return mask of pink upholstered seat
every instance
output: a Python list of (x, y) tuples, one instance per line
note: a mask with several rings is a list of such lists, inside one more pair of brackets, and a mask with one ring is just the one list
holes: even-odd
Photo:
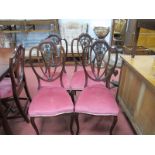
[[(30, 59), (31, 61), (31, 56), (33, 51), (37, 51), (38, 56), (40, 52), (42, 57), (41, 59), (45, 61), (40, 62), (41, 64), (38, 69), (34, 67), (33, 62), (32, 60), (31, 65), (31, 66), (38, 80), (38, 87), (39, 89), (36, 96), (33, 98), (31, 104), (30, 104), (28, 113), (29, 113), (31, 123), (37, 134), (39, 134), (39, 131), (35, 123), (35, 117), (50, 117), (55, 116), (66, 113), (70, 113), (72, 117), (71, 116), (71, 120), (73, 120), (73, 118), (72, 114), (74, 110), (73, 103), (70, 96), (70, 90), (69, 93), (67, 91), (70, 87), (69, 81), (67, 75), (66, 73), (65, 75), (65, 63), (67, 51), (67, 41), (64, 39), (62, 39), (56, 35), (49, 35), (51, 36), (49, 37), (54, 39), (54, 43), (53, 41), (48, 41), (42, 42), (36, 47), (31, 48), (30, 53)], [(62, 45), (62, 40), (64, 40), (66, 44), (66, 48), (64, 49)], [(71, 133), (73, 134), (73, 130), (70, 128)], [(59, 50), (57, 49), (57, 45), (59, 45)]]
[(12, 86), (11, 79), (10, 78), (7, 78), (3, 79), (0, 83), (0, 98), (7, 98), (12, 96), (13, 95), (12, 90)]
[[(71, 90), (83, 90), (84, 89), (85, 81), (85, 75), (84, 70), (79, 70), (81, 71), (74, 72), (73, 76), (71, 80), (71, 86), (70, 84)], [(88, 79), (88, 84), (86, 85), (91, 86), (98, 84), (99, 82), (94, 81), (90, 79)], [(92, 72), (90, 71), (88, 71), (91, 76)], [(105, 83), (101, 82), (99, 83), (103, 85)]]
[(75, 108), (75, 112), (80, 113), (85, 113), (95, 115), (107, 115), (117, 116), (119, 111), (119, 108), (115, 100), (115, 98), (111, 92), (110, 93), (109, 89), (104, 86), (99, 84), (100, 85), (89, 86), (91, 87), (86, 87), (81, 93), (76, 103)]
[[(40, 82), (40, 86), (43, 87), (50, 87), (48, 88), (53, 87), (62, 87), (60, 82), (60, 78), (58, 78), (58, 79), (52, 82), (48, 82), (41, 80)], [(62, 81), (64, 85), (64, 87), (66, 90), (70, 90), (70, 82), (67, 74), (65, 72), (62, 77)], [(58, 76), (59, 73), (55, 73), (55, 77)]]
[(72, 113), (73, 111), (73, 104), (69, 95), (64, 88), (50, 88), (44, 87), (39, 90), (37, 94), (33, 99), (30, 105), (29, 109), (29, 113), (30, 117), (35, 117), (42, 116), (40, 117), (54, 116), (65, 113)]

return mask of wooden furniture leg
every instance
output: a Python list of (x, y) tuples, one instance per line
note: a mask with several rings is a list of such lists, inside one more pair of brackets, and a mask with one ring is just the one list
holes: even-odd
[(0, 117), (2, 118), (2, 122), (3, 128), (6, 134), (8, 135), (12, 135), (13, 134), (9, 126), (7, 119), (4, 114), (1, 106), (1, 101), (0, 103)]

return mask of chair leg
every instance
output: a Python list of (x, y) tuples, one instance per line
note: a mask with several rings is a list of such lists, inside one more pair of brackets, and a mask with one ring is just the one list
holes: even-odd
[(110, 129), (110, 135), (112, 135), (112, 132), (117, 122), (117, 116), (114, 116), (112, 125)]
[[(2, 125), (3, 125), (4, 130), (7, 135), (12, 135), (13, 134), (9, 126), (7, 119), (3, 113), (2, 109), (0, 104), (0, 116), (2, 118)], [(1, 104), (1, 103), (0, 103)]]
[(80, 129), (79, 124), (78, 115), (80, 114), (76, 113), (75, 116), (75, 121), (77, 128), (76, 135), (80, 134), (79, 133), (79, 127)]
[(73, 136), (74, 134), (73, 128), (74, 118), (74, 113), (71, 114), (70, 127), (70, 132)]
[(34, 120), (36, 118), (32, 117), (31, 116), (30, 121), (37, 135), (39, 135), (39, 132)]
[(15, 104), (16, 102), (17, 108), (18, 108), (20, 113), (23, 117), (28, 124), (29, 122), (29, 120), (27, 116), (23, 110), (20, 104), (20, 102), (18, 98), (18, 97), (13, 98), (15, 99)]

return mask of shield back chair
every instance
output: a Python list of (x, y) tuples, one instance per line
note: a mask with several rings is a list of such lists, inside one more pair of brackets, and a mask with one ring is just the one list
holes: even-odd
[[(13, 57), (11, 59), (10, 57), (9, 66), (9, 70), (10, 78), (7, 77), (3, 79), (0, 83), (0, 96), (2, 104), (6, 107), (5, 114), (8, 119), (17, 118), (22, 116), (27, 122), (29, 122), (28, 115), (27, 116), (28, 111), (28, 107), (31, 100), (31, 97), (28, 90), (26, 79), (24, 71), (24, 53), (25, 49), (24, 49), (21, 44), (16, 50)], [(26, 97), (21, 97), (22, 91), (26, 91), (25, 92)], [(25, 105), (24, 103), (22, 100), (25, 100)], [(12, 113), (11, 115), (9, 114)], [(13, 102), (10, 102), (11, 101)]]
[[(91, 45), (93, 43), (93, 39), (90, 35), (86, 33), (82, 33), (78, 38), (74, 38), (72, 41), (71, 46), (71, 51), (74, 61), (75, 66), (73, 75), (71, 81), (71, 89), (73, 94), (76, 94), (76, 91), (80, 91), (84, 89), (85, 77), (84, 68), (83, 70), (82, 61), (82, 57), (83, 49), (87, 46)], [(87, 52), (85, 50), (85, 54), (83, 55), (85, 58), (85, 62), (86, 60), (88, 67), (89, 65), (89, 56)], [(78, 60), (77, 58), (78, 55)]]
[[(116, 65), (118, 56), (116, 53), (116, 58), (113, 67), (109, 66), (109, 64), (111, 53), (113, 49), (103, 40), (96, 40), (92, 45), (85, 48), (84, 51), (86, 50), (89, 51), (90, 57), (91, 75), (90, 72), (86, 67), (84, 59), (83, 58), (83, 63), (85, 74), (86, 74), (85, 79), (85, 87), (84, 89), (79, 96), (75, 105), (75, 121), (77, 126), (77, 130), (76, 134), (79, 134), (79, 127), (78, 114), (81, 113), (88, 114), (96, 116), (113, 116), (113, 120), (112, 125), (110, 129), (110, 134), (112, 134), (113, 128), (114, 128), (117, 121), (117, 117), (119, 112), (119, 108), (116, 101), (115, 102), (115, 98), (108, 87), (106, 87), (110, 85), (104, 85), (99, 82), (101, 82), (105, 83), (109, 81), (109, 79), (114, 72)], [(88, 86), (88, 79), (94, 80), (94, 81), (98, 82), (98, 84), (90, 86)], [(108, 59), (106, 61), (104, 57), (108, 57)]]
[[(64, 49), (60, 44), (59, 49), (59, 53), (56, 45), (50, 41), (45, 41), (41, 43), (37, 47), (33, 47), (30, 51), (30, 58), (31, 66), (38, 80), (38, 91), (36, 95), (32, 100), (32, 101), (29, 107), (29, 114), (31, 123), (37, 134), (39, 134), (39, 131), (35, 123), (35, 118), (38, 117), (50, 117), (55, 116), (66, 113), (71, 113), (71, 117), (72, 116), (73, 110), (73, 103), (71, 99), (71, 98), (67, 92), (63, 78), (65, 63), (66, 58), (66, 54)], [(40, 66), (39, 69), (34, 66), (32, 59), (33, 51), (37, 52), (38, 57), (39, 55), (38, 61)], [(41, 84), (41, 80), (47, 83), (50, 83), (50, 86), (44, 86)], [(73, 134), (73, 131), (70, 132)], [(56, 83), (54, 82), (57, 81)]]
[[(56, 46), (57, 53), (55, 53), (52, 55), (52, 59), (54, 59), (54, 57), (56, 62), (57, 57), (59, 57), (60, 53), (60, 46), (61, 48), (63, 43), (64, 54), (62, 54), (66, 57), (65, 55), (67, 55), (68, 49), (68, 45), (66, 39), (62, 39), (59, 35), (55, 34), (52, 34), (50, 35), (43, 41), (38, 45), (40, 49), (41, 47), (42, 49), (42, 50), (46, 51), (46, 54), (50, 52), (50, 48), (48, 43), (50, 43), (50, 42)], [(45, 73), (42, 69), (42, 61), (44, 60), (41, 60), (42, 56), (41, 57), (41, 52), (38, 52), (37, 54), (38, 47), (34, 47), (30, 49), (31, 55), (31, 63), (33, 60), (33, 55), (35, 55), (35, 59), (37, 55), (37, 57), (36, 61), (37, 59), (38, 68), (43, 74), (43, 76), (46, 76), (46, 71)], [(45, 80), (41, 80), (37, 75), (38, 85), (40, 87), (46, 87), (61, 86), (60, 81), (59, 79), (54, 81), (51, 83), (50, 83)], [(68, 76), (66, 72), (65, 66), (64, 65), (62, 80), (63, 78), (64, 88), (69, 91), (70, 89), (70, 82)], [(52, 68), (52, 64), (53, 62), (54, 64), (54, 61), (51, 62), (51, 66)], [(53, 64), (53, 69), (54, 67), (55, 69), (55, 65)], [(57, 69), (57, 74), (59, 71), (59, 69)], [(48, 56), (47, 54), (46, 59)]]

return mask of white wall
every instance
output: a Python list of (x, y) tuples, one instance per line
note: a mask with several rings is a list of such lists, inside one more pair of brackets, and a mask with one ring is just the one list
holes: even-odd
[(87, 23), (88, 25), (88, 33), (94, 38), (96, 38), (96, 36), (93, 30), (94, 26), (101, 26), (108, 27), (110, 28), (110, 32), (106, 38), (106, 40), (109, 44), (111, 39), (112, 21), (114, 20), (110, 19), (60, 19), (59, 22), (61, 24), (66, 23), (72, 21), (72, 22)]

